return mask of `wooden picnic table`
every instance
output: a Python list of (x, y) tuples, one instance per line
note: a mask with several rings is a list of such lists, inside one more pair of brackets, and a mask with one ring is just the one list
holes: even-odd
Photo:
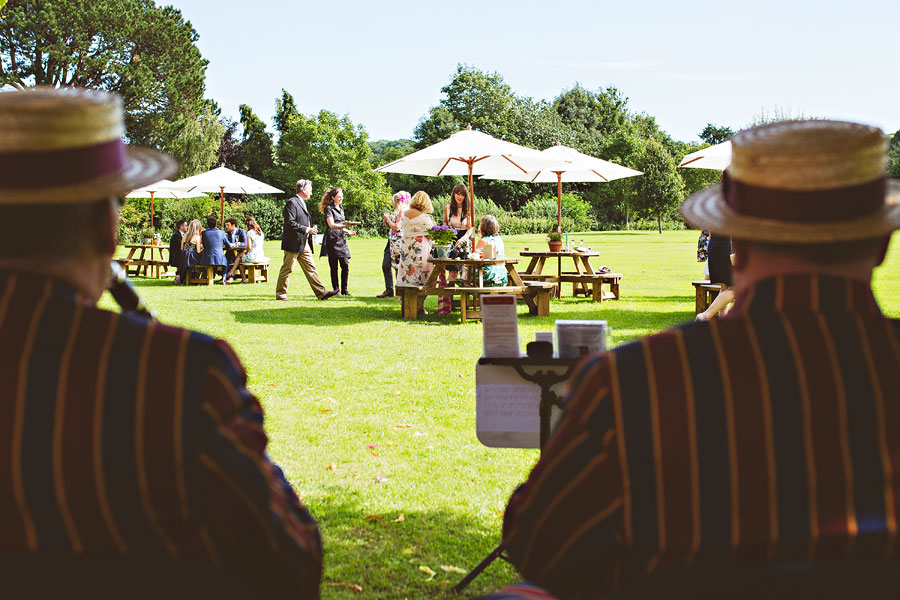
[[(169, 247), (161, 244), (123, 244), (130, 251), (125, 259), (117, 259), (125, 272), (129, 276), (141, 274), (146, 277), (149, 269), (152, 269), (157, 279), (166, 274), (168, 270), (168, 261), (166, 257)], [(155, 258), (155, 252), (159, 252), (159, 259)], [(139, 256), (135, 259), (135, 254), (140, 250)], [(149, 249), (149, 257), (145, 256)]]
[[(436, 295), (460, 296), (461, 323), (465, 323), (469, 318), (480, 318), (480, 310), (478, 304), (478, 297), (483, 294), (511, 294), (524, 298), (529, 307), (529, 313), (541, 316), (549, 316), (549, 293), (552, 285), (539, 282), (524, 282), (514, 266), (520, 261), (514, 258), (428, 258), (434, 267), (424, 286), (396, 286), (401, 293), (403, 319), (415, 320), (418, 313), (418, 299), (423, 296)], [(508, 276), (508, 286), (484, 286), (482, 269), (485, 265), (505, 265)], [(446, 287), (438, 287), (439, 274), (448, 266), (466, 267), (468, 272), (461, 285), (450, 285)]]
[[(619, 282), (622, 277), (622, 273), (613, 273), (608, 270), (602, 272), (594, 267), (590, 261), (591, 257), (601, 256), (599, 252), (573, 251), (556, 252), (546, 251), (521, 251), (519, 255), (530, 259), (528, 266), (521, 276), (524, 281), (532, 281), (551, 282), (556, 284), (556, 298), (561, 297), (561, 283), (572, 283), (573, 296), (590, 296), (593, 301), (599, 302), (610, 299), (619, 299)], [(557, 275), (543, 273), (546, 261), (551, 258), (557, 258)], [(574, 264), (574, 271), (562, 271), (564, 257), (571, 258)], [(610, 289), (604, 293), (602, 287), (606, 283)]]

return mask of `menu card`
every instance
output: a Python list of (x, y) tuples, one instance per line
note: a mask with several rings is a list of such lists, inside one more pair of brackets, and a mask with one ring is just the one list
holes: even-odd
[(481, 312), (483, 331), (483, 357), (520, 357), (520, 348), (517, 324), (516, 297), (512, 295), (481, 295)]

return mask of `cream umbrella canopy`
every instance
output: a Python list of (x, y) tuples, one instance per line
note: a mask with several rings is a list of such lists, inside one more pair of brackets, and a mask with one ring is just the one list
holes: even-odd
[(125, 198), (149, 198), (150, 202), (151, 230), (155, 230), (154, 225), (154, 198), (175, 198), (177, 199), (199, 197), (205, 194), (198, 192), (184, 192), (169, 188), (174, 183), (168, 180), (164, 179), (157, 182), (136, 189), (126, 194)]
[(611, 162), (584, 154), (572, 148), (558, 144), (542, 151), (541, 154), (555, 161), (550, 167), (535, 172), (517, 173), (507, 169), (483, 175), (482, 179), (495, 179), (541, 183), (557, 183), (558, 209), (558, 231), (561, 232), (561, 195), (563, 182), (604, 182), (641, 175), (642, 172)]
[(731, 141), (726, 141), (686, 155), (678, 166), (681, 167), (714, 169), (722, 171), (730, 166), (731, 158)]
[(495, 138), (485, 133), (474, 130), (470, 126), (442, 141), (375, 169), (380, 172), (433, 176), (467, 175), (469, 184), (469, 215), (474, 215), (474, 196), (473, 175), (480, 175), (491, 172), (498, 172), (503, 167), (523, 173), (538, 170), (558, 162), (545, 156), (537, 150)]
[(172, 189), (181, 190), (189, 192), (220, 193), (221, 203), (221, 219), (224, 220), (224, 193), (246, 194), (283, 193), (283, 191), (245, 175), (236, 172), (223, 166), (209, 171), (173, 182), (169, 187)]

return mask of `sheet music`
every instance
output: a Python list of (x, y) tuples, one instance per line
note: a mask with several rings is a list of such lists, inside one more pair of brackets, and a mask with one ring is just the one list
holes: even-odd
[(535, 384), (524, 385), (504, 384), (481, 384), (477, 386), (476, 408), (477, 428), (489, 431), (501, 431), (523, 433), (540, 431), (539, 409), (540, 399), (540, 387)]

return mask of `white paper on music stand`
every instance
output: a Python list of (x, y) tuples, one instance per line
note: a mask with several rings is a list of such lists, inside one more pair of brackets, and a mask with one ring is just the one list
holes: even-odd
[(481, 295), (481, 314), (483, 330), (483, 357), (520, 357), (520, 350), (517, 324), (516, 297), (512, 295)]

